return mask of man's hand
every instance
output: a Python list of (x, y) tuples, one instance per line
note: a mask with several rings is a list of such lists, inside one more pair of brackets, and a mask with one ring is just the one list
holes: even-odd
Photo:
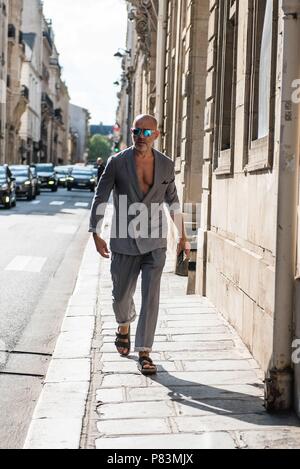
[(182, 237), (179, 242), (177, 248), (177, 255), (178, 255), (183, 251), (184, 251), (187, 258), (190, 258), (191, 246), (192, 245), (188, 242), (187, 238), (183, 237)]
[(108, 250), (107, 243), (100, 237), (95, 233), (94, 232), (93, 236), (97, 252), (104, 258), (109, 258), (110, 251)]

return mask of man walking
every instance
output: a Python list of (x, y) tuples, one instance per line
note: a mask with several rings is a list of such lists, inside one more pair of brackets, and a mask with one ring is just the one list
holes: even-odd
[(105, 165), (102, 158), (99, 157), (97, 160), (97, 178), (98, 182), (99, 182), (103, 173), (105, 169)]
[(162, 209), (163, 203), (167, 203), (172, 217), (180, 233), (178, 253), (184, 251), (188, 257), (191, 250), (186, 238), (182, 216), (179, 209), (179, 202), (175, 182), (174, 163), (170, 158), (153, 149), (153, 145), (159, 134), (156, 118), (148, 115), (140, 115), (135, 119), (132, 130), (133, 146), (110, 158), (97, 188), (92, 207), (89, 231), (93, 233), (96, 249), (102, 257), (109, 258), (110, 253), (105, 240), (100, 237), (105, 208), (112, 190), (114, 191), (114, 214), (110, 244), (111, 252), (111, 272), (113, 284), (113, 307), (118, 325), (115, 344), (119, 353), (126, 358), (130, 352), (130, 324), (137, 318), (133, 299), (139, 275), (142, 272), (142, 303), (135, 340), (135, 351), (139, 353), (139, 369), (143, 375), (156, 374), (157, 368), (150, 357), (158, 318), (161, 276), (165, 265), (167, 244), (166, 215)]

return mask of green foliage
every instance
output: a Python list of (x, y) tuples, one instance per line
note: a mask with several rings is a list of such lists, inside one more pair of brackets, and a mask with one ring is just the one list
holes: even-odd
[(112, 146), (110, 140), (106, 137), (105, 136), (97, 134), (90, 138), (89, 145), (89, 161), (95, 161), (100, 157), (106, 162), (113, 152), (112, 150)]

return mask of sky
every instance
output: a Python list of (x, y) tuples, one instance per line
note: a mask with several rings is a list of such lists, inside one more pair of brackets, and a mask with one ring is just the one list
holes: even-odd
[(126, 0), (44, 0), (44, 14), (47, 19), (52, 19), (56, 46), (60, 55), (60, 63), (63, 68), (63, 78), (67, 83), (72, 103), (88, 109), (92, 115), (91, 124), (98, 124), (102, 122), (107, 125), (115, 124), (116, 117), (116, 110), (118, 101), (116, 95), (120, 88), (112, 84), (119, 80), (121, 73), (121, 60), (114, 57), (119, 48), (125, 48), (127, 23)]

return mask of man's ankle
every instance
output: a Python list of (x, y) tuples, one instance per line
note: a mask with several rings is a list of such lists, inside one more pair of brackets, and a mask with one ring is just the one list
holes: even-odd
[(123, 326), (120, 325), (119, 327), (119, 331), (120, 333), (125, 335), (126, 334), (129, 332), (129, 325)]

